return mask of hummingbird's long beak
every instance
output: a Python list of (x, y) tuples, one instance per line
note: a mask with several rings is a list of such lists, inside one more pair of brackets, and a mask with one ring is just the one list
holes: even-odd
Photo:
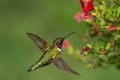
[(64, 37), (64, 39), (69, 36), (73, 34), (74, 33), (76, 32), (72, 32), (68, 34)]

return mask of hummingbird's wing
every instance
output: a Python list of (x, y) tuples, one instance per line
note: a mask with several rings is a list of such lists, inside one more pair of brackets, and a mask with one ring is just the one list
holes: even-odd
[(53, 64), (57, 67), (63, 70), (70, 71), (68, 72), (78, 75), (80, 74), (78, 73), (66, 64), (62, 58), (54, 58), (53, 60), (52, 58), (52, 62), (51, 60), (52, 64)]
[(39, 49), (44, 53), (48, 50), (50, 49), (50, 44), (43, 39), (32, 33), (26, 33), (34, 42)]

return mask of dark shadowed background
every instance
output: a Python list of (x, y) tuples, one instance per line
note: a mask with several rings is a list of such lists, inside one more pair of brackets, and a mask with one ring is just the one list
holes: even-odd
[(82, 42), (82, 36), (88, 26), (86, 24), (82, 23), (83, 24), (78, 24), (73, 18), (76, 12), (80, 11), (79, 5), (76, 0), (25, 0), (0, 0), (0, 80), (114, 80), (112, 79), (119, 80), (120, 78), (120, 72), (111, 66), (111, 67), (107, 69), (103, 69), (99, 68), (95, 71), (86, 69), (82, 63), (74, 58), (74, 57), (69, 55), (63, 51), (61, 55), (67, 63), (81, 74), (81, 77), (74, 75), (71, 74), (67, 72), (60, 70), (52, 65), (39, 69), (30, 73), (27, 73), (28, 68), (38, 59), (41, 54), (40, 50), (35, 46), (31, 39), (29, 39), (25, 33), (27, 32), (31, 32), (36, 34), (45, 39), (49, 42), (52, 43), (53, 39), (57, 37), (63, 36), (69, 33), (74, 31), (76, 33), (75, 34), (68, 38), (71, 43), (74, 47), (80, 48), (85, 44), (83, 43)]

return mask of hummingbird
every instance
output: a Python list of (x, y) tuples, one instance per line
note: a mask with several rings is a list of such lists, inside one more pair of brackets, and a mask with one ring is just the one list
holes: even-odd
[(60, 69), (67, 71), (74, 74), (79, 75), (79, 73), (74, 70), (66, 64), (64, 60), (62, 59), (60, 55), (62, 48), (63, 43), (66, 37), (67, 37), (74, 33), (73, 31), (72, 33), (70, 33), (63, 37), (59, 37), (54, 40), (52, 45), (51, 45), (43, 39), (40, 37), (32, 33), (26, 33), (33, 41), (40, 50), (41, 50), (42, 54), (38, 60), (29, 68), (27, 72), (30, 72), (42, 67), (44, 67), (50, 64), (52, 64), (59, 68)]

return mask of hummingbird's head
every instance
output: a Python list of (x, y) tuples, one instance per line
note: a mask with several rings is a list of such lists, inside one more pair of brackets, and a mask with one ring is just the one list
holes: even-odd
[(63, 37), (58, 37), (60, 38), (56, 38), (53, 43), (53, 45), (60, 49), (62, 48), (62, 44), (63, 44), (65, 38)]
[(62, 49), (62, 46), (65, 39), (67, 37), (74, 33), (73, 31), (72, 33), (65, 35), (67, 36), (56, 38), (53, 43), (53, 46), (57, 46), (58, 49)]

